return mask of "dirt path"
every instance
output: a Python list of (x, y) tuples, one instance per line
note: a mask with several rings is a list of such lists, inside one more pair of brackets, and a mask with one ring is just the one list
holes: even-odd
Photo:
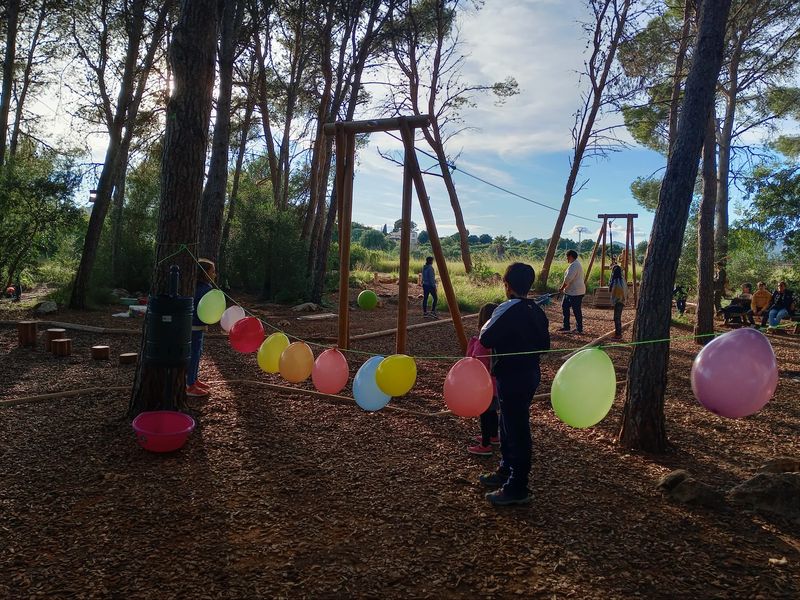
[[(302, 393), (284, 394), (226, 381), (245, 379), (281, 382), (258, 371), (253, 357), (235, 354), (221, 337), (208, 339), (201, 369), (214, 384), (211, 400), (193, 403), (200, 424), (185, 448), (171, 456), (150, 455), (139, 448), (123, 415), (128, 397), (119, 391), (0, 410), (0, 596), (253, 598), (258, 597), (428, 597), (723, 598), (800, 596), (800, 525), (729, 509), (714, 511), (670, 504), (653, 488), (660, 475), (681, 467), (723, 490), (748, 478), (765, 458), (800, 454), (800, 341), (788, 338), (773, 338), (782, 373), (775, 399), (759, 415), (739, 421), (723, 420), (700, 408), (692, 396), (687, 378), (696, 347), (689, 339), (673, 342), (666, 413), (673, 452), (660, 458), (627, 453), (612, 444), (620, 420), (621, 393), (609, 417), (594, 429), (574, 430), (557, 421), (547, 401), (535, 403), (532, 412), (534, 442), (533, 505), (497, 512), (486, 503), (475, 479), (495, 461), (467, 456), (464, 445), (477, 430), (476, 420), (413, 417), (395, 412), (364, 413), (356, 407), (330, 404)], [(17, 348), (15, 330), (0, 327), (0, 399), (73, 388), (126, 385), (133, 369), (89, 360), (89, 345), (110, 343), (113, 353), (138, 349), (138, 333), (114, 336), (74, 332), (74, 356), (58, 360), (36, 350)], [(420, 360), (418, 383), (409, 396), (392, 404), (428, 411), (441, 410), (441, 386), (452, 360)], [(451, 325), (443, 324), (410, 333), (410, 353), (420, 356), (458, 355)], [(298, 337), (334, 335), (336, 321), (297, 321), (284, 307), (261, 306), (263, 313)], [(553, 336), (556, 348), (573, 348), (612, 328), (610, 312), (587, 309), (587, 333), (580, 337)], [(393, 304), (371, 313), (353, 311), (353, 333), (392, 327), (395, 318)], [(59, 313), (57, 320), (139, 329), (142, 322), (111, 319), (111, 309), (102, 313)], [(545, 391), (561, 362), (555, 353), (542, 360)], [(359, 351), (392, 352), (392, 337), (361, 343)], [(609, 351), (622, 379), (628, 350)], [(558, 327), (558, 308), (551, 307), (551, 331)], [(354, 356), (350, 361), (352, 373), (364, 360)], [(771, 564), (769, 558), (785, 558), (787, 564)]]

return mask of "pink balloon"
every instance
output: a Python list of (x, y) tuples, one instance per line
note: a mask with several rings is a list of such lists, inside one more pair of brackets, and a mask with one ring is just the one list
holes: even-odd
[(691, 384), (694, 395), (705, 408), (718, 415), (729, 418), (738, 418), (755, 414), (771, 399), (777, 386), (779, 375), (775, 354), (766, 336), (754, 329), (742, 328), (724, 334), (712, 340), (697, 355), (691, 368)]
[(249, 353), (256, 352), (259, 348), (265, 337), (263, 326), (260, 320), (254, 317), (246, 317), (235, 323), (230, 332), (229, 337), (230, 343), (233, 349), (241, 353)]
[(312, 369), (312, 381), (317, 390), (323, 393), (332, 394), (338, 394), (345, 386), (349, 377), (349, 369), (345, 356), (337, 349), (328, 349), (321, 353), (316, 360)]
[(491, 404), (493, 393), (493, 385), (492, 380), (485, 366), (476, 358), (467, 357), (458, 361), (449, 371), (444, 384), (444, 399), (448, 409), (458, 416), (467, 417), (475, 417), (486, 411)]
[(237, 305), (233, 305), (225, 309), (220, 320), (220, 327), (226, 332), (230, 332), (235, 323), (244, 318), (246, 315), (242, 307)]

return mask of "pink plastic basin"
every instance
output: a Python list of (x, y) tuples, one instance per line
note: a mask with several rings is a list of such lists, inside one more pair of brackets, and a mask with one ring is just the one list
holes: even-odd
[(177, 411), (150, 411), (139, 414), (132, 422), (132, 426), (136, 434), (137, 442), (145, 449), (152, 452), (171, 452), (182, 447), (195, 427), (195, 421), (191, 416)]

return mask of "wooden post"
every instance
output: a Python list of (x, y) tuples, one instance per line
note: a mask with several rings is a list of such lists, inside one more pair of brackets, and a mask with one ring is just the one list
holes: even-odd
[(24, 347), (28, 346), (35, 347), (37, 335), (37, 321), (21, 321), (17, 323), (18, 343), (20, 347)]
[(637, 286), (636, 265), (637, 260), (635, 252), (634, 240), (633, 221), (633, 217), (631, 217), (631, 228), (630, 235), (632, 251), (632, 255), (633, 259), (631, 264), (632, 266), (633, 294), (634, 301), (633, 306), (636, 307), (638, 298)]
[(608, 219), (606, 216), (604, 219), (602, 234), (601, 262), (600, 283), (600, 287), (604, 287), (605, 263), (606, 256), (607, 232), (607, 223)]
[(137, 363), (138, 355), (137, 353), (123, 353), (119, 355), (119, 365), (132, 365)]
[(410, 156), (414, 151), (413, 134), (406, 121), (400, 118), (400, 131), (404, 143), (405, 155), (404, 162), (402, 200), (399, 280), (398, 285), (398, 305), (396, 347), (396, 354), (405, 354), (407, 339), (408, 309), (408, 284), (410, 253), (412, 183), (412, 167)]
[(70, 356), (72, 351), (72, 339), (66, 338), (59, 338), (51, 340), (51, 347), (53, 356), (62, 357)]
[(351, 132), (344, 136), (344, 147), (346, 151), (346, 156), (341, 184), (337, 183), (342, 191), (340, 219), (340, 262), (338, 338), (338, 346), (343, 349), (349, 348), (349, 268), (352, 207), (352, 199), (355, 153), (355, 136)]
[[(425, 222), (431, 245), (447, 300), (450, 312), (462, 352), (466, 352), (467, 342), (456, 297), (453, 289), (435, 222), (426, 191), (421, 171), (419, 167), (415, 152), (411, 151), (409, 156), (411, 173), (415, 185), (418, 198)], [(409, 127), (407, 123), (401, 123), (401, 132)]]
[(596, 243), (593, 248), (589, 264), (585, 272), (584, 279), (584, 284), (587, 285), (590, 274), (597, 252), (599, 246), (603, 235), (604, 229), (605, 224), (603, 224), (600, 229)]
[(624, 246), (624, 258), (622, 267), (625, 281), (629, 281), (628, 274), (629, 252), (630, 231), (631, 229), (632, 221), (629, 216), (626, 221), (626, 230)]
[(65, 337), (66, 330), (62, 328), (50, 328), (45, 331), (44, 341), (45, 349), (46, 351), (53, 352), (52, 344), (53, 340), (58, 339), (64, 339)]
[(106, 345), (97, 345), (91, 347), (91, 356), (93, 360), (110, 360), (110, 347)]

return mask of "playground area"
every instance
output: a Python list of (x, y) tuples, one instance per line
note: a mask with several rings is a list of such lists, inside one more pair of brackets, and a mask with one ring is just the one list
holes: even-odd
[[(666, 417), (672, 452), (658, 457), (621, 451), (616, 442), (625, 387), (620, 385), (611, 413), (597, 426), (579, 431), (558, 421), (547, 398), (536, 397), (530, 414), (534, 441), (531, 505), (497, 511), (486, 503), (476, 477), (496, 466), (497, 457), (473, 457), (464, 450), (478, 430), (477, 420), (443, 414), (442, 386), (453, 359), (417, 358), (417, 383), (408, 395), (373, 414), (348, 401), (312, 396), (310, 380), (285, 392), (262, 384), (291, 385), (258, 369), (254, 355), (234, 353), (224, 335), (207, 335), (201, 368), (212, 388), (209, 399), (188, 399), (198, 425), (183, 449), (171, 454), (151, 454), (138, 446), (126, 414), (134, 365), (117, 365), (116, 354), (140, 350), (141, 320), (112, 319), (109, 313), (61, 310), (54, 321), (128, 330), (127, 334), (68, 330), (74, 347), (69, 357), (54, 357), (40, 347), (18, 348), (16, 330), (7, 324), (0, 329), (0, 376), (5, 383), (0, 396), (0, 531), (0, 571), (15, 574), (0, 581), (0, 597), (143, 596), (211, 598), (278, 597), (530, 597), (621, 598), (740, 597), (785, 598), (800, 596), (800, 523), (731, 504), (724, 494), (755, 474), (764, 461), (780, 456), (800, 457), (800, 339), (791, 335), (770, 336), (781, 374), (775, 398), (755, 416), (736, 420), (719, 418), (696, 403), (688, 378), (697, 349), (688, 326), (673, 324)], [(566, 349), (580, 347), (613, 328), (611, 311), (585, 307), (585, 333), (559, 334), (560, 306), (546, 306), (554, 350), (543, 357), (541, 393), (547, 393)], [(336, 334), (336, 319), (300, 320), (291, 309), (242, 297), (241, 304), (293, 336), (327, 344)], [(393, 335), (358, 341), (359, 334), (396, 327), (397, 303), (390, 298), (372, 312), (350, 309), (351, 349), (391, 355), (395, 341)], [(684, 469), (722, 494), (723, 501), (715, 507), (684, 505), (663, 497), (657, 482), (674, 469)], [(418, 357), (461, 355), (451, 322), (443, 321), (408, 331), (408, 353)], [(622, 382), (631, 347), (606, 347)], [(15, 400), (42, 394), (84, 389), (82, 393), (11, 405)], [(88, 349), (97, 343), (111, 346), (111, 361), (93, 361)], [(408, 324), (424, 323), (411, 285)], [(27, 316), (4, 305), (0, 320), (18, 320)], [(365, 357), (348, 353), (351, 376)], [(468, 335), (475, 333), (475, 319), (464, 320)], [(634, 317), (628, 306), (622, 321)], [(341, 396), (351, 396), (350, 382)]]

